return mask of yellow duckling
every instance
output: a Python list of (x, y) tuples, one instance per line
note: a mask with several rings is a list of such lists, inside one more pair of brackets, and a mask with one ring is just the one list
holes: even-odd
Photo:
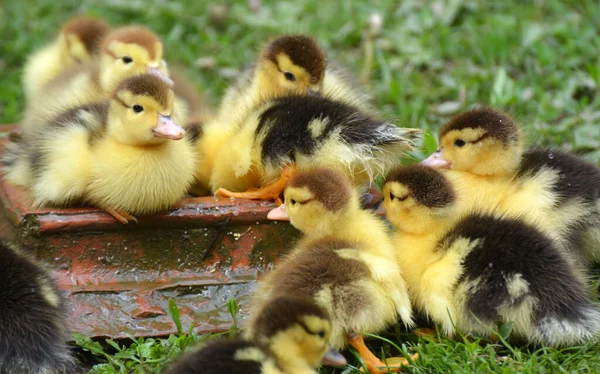
[(371, 213), (360, 208), (359, 198), (346, 177), (341, 173), (328, 169), (316, 169), (295, 175), (285, 190), (285, 204), (269, 213), (269, 219), (289, 219), (292, 225), (303, 233), (303, 238), (283, 261), (261, 282), (255, 301), (258, 306), (276, 294), (293, 292), (309, 296), (326, 309), (332, 317), (331, 345), (337, 349), (343, 348), (348, 342), (358, 350), (372, 373), (381, 373), (379, 368), (386, 365), (369, 351), (359, 333), (377, 333), (394, 324), (399, 317), (406, 325), (412, 325), (412, 311), (405, 284), (394, 256), (394, 249), (388, 236), (385, 224)]
[(316, 369), (321, 362), (341, 366), (346, 364), (344, 357), (330, 348), (328, 343), (331, 332), (330, 318), (326, 311), (316, 305), (308, 298), (296, 296), (282, 295), (274, 298), (261, 309), (250, 327), (252, 333), (249, 340), (232, 340), (218, 339), (210, 342), (197, 351), (184, 356), (168, 373), (173, 374), (293, 374), (318, 374)]
[(309, 36), (300, 34), (293, 34), (278, 37), (270, 41), (262, 50), (256, 63), (245, 70), (234, 84), (226, 93), (222, 101), (218, 115), (221, 123), (235, 121), (234, 117), (244, 116), (246, 111), (250, 111), (270, 100), (288, 95), (319, 95), (338, 100), (346, 100), (350, 103), (356, 105), (362, 104), (368, 106), (368, 98), (364, 92), (353, 84), (352, 78), (340, 66), (328, 64), (326, 55), (315, 39)]
[[(317, 167), (327, 167), (343, 172), (355, 186), (363, 187), (398, 163), (399, 157), (406, 151), (412, 149), (414, 139), (420, 135), (420, 130), (399, 127), (388, 121), (373, 118), (355, 106), (321, 97), (307, 96), (288, 96), (269, 102), (250, 114), (222, 148), (215, 159), (210, 180), (210, 187), (217, 195), (244, 198), (275, 200), (280, 203), (279, 197), (288, 179), (292, 176), (295, 170), (302, 171)], [(250, 191), (245, 193), (235, 192), (246, 190)]]
[(314, 38), (301, 34), (285, 35), (271, 40), (262, 50), (256, 63), (244, 71), (238, 79), (225, 94), (216, 117), (204, 126), (204, 134), (197, 144), (199, 162), (197, 171), (198, 191), (210, 192), (210, 175), (221, 150), (229, 148), (231, 138), (243, 127), (245, 122), (265, 104), (275, 99), (292, 95), (307, 95), (320, 96), (356, 107), (366, 114), (377, 115), (365, 90), (359, 87), (349, 73), (339, 66), (328, 62), (325, 53)]
[(444, 333), (451, 336), (458, 330), (467, 333), (489, 336), (497, 323), (514, 322), (514, 334), (537, 344), (552, 346), (566, 346), (579, 344), (597, 337), (600, 330), (600, 310), (589, 298), (587, 287), (582, 275), (566, 258), (551, 240), (523, 219), (507, 218), (483, 211), (462, 216), (457, 210), (455, 193), (450, 183), (440, 172), (425, 166), (416, 165), (397, 169), (384, 184), (384, 202), (388, 219), (397, 229), (395, 240), (398, 261), (402, 263), (412, 302), (440, 325)]
[(538, 225), (541, 229), (581, 262), (600, 262), (600, 169), (566, 152), (537, 147), (524, 151), (519, 128), (509, 116), (489, 108), (474, 110), (458, 115), (439, 130), (440, 150), (427, 160), (426, 164), (451, 169), (444, 173), (456, 187), (460, 202), (466, 207), (473, 205), (497, 206), (500, 211), (510, 215), (527, 217)]
[(128, 77), (149, 73), (156, 75), (170, 84), (172, 83), (167, 74), (163, 59), (163, 45), (159, 38), (149, 30), (143, 27), (132, 26), (117, 29), (109, 33), (103, 41), (100, 55), (98, 59), (63, 72), (46, 85), (44, 89), (26, 109), (22, 126), (26, 136), (36, 131), (40, 126), (67, 110), (79, 106), (110, 99), (111, 95), (122, 80)]
[(28, 105), (32, 101), (47, 83), (63, 71), (76, 65), (91, 61), (93, 56), (97, 54), (100, 48), (100, 43), (111, 27), (105, 22), (99, 19), (91, 17), (76, 17), (71, 19), (62, 27), (58, 36), (51, 44), (36, 52), (29, 57), (24, 67), (23, 80), (26, 98)]
[(183, 197), (193, 181), (195, 157), (190, 140), (176, 141), (184, 138), (185, 131), (172, 120), (174, 96), (168, 84), (156, 76), (146, 74), (129, 78), (121, 82), (110, 101), (87, 105), (69, 110), (45, 125), (34, 137), (23, 143), (13, 145), (5, 159), (7, 165), (6, 172), (10, 181), (27, 187), (30, 191), (34, 206), (63, 206), (83, 201), (90, 203), (105, 210), (123, 223), (137, 219), (131, 214), (147, 214), (166, 209)]
[(49, 272), (31, 258), (26, 252), (34, 253), (31, 249), (22, 250), (10, 247), (4, 243), (0, 243), (0, 298), (2, 305), (0, 312), (0, 373), (64, 373), (76, 368), (66, 341), (68, 339), (66, 325), (67, 312), (65, 306), (65, 301)]

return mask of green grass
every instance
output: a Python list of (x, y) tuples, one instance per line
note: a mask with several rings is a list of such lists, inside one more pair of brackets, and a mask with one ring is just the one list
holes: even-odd
[[(399, 2), (391, 0), (329, 2), (321, 0), (265, 1), (259, 13), (249, 12), (246, 1), (220, 1), (62, 0), (3, 0), (0, 8), (0, 123), (18, 122), (23, 110), (23, 96), (20, 81), (21, 69), (26, 56), (49, 40), (63, 21), (75, 14), (98, 15), (114, 24), (135, 23), (148, 25), (163, 38), (166, 45), (166, 57), (171, 66), (181, 66), (215, 106), (236, 70), (255, 59), (257, 51), (268, 37), (287, 32), (302, 32), (314, 35), (328, 51), (330, 58), (360, 74), (365, 67), (364, 33), (370, 14), (377, 13), (383, 17), (383, 26), (373, 45), (373, 61), (366, 84), (380, 110), (403, 126), (424, 128), (434, 133), (453, 113), (477, 105), (492, 105), (510, 112), (521, 122), (530, 142), (564, 147), (575, 151), (596, 162), (600, 162), (600, 9), (596, 0), (568, 1), (548, 0), (510, 1), (441, 0), (433, 2), (410, 0)], [(408, 371), (417, 373), (434, 372), (600, 372), (600, 346), (594, 344), (563, 351), (481, 344), (476, 340), (429, 342), (398, 330), (384, 336), (391, 341), (419, 352), (422, 358)], [(96, 352), (95, 358), (104, 363), (94, 372), (120, 372), (151, 373), (193, 343), (208, 338), (183, 335), (166, 339), (142, 339), (135, 342), (119, 342), (119, 347), (78, 339), (80, 345)], [(425, 143), (425, 153), (435, 148), (435, 139), (429, 136)], [(397, 355), (398, 351), (390, 343), (383, 343), (382, 350)], [(199, 58), (205, 62), (204, 67), (197, 66)]]

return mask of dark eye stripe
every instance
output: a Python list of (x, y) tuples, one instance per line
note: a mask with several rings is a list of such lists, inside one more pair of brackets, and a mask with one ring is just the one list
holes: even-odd
[(309, 329), (303, 322), (298, 322), (301, 327), (309, 334), (314, 335), (320, 335), (321, 331), (317, 332), (314, 332)]

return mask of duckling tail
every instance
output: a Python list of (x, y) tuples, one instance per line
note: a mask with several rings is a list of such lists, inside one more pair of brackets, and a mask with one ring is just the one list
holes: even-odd
[(562, 315), (547, 316), (539, 320), (537, 324), (537, 337), (538, 342), (543, 344), (557, 347), (577, 345), (600, 337), (600, 308), (589, 300), (585, 300), (576, 305), (564, 305), (570, 310)]

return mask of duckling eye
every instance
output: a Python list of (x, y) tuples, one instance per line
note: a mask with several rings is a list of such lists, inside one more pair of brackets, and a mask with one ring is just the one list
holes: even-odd
[(455, 146), (460, 148), (461, 147), (465, 146), (467, 142), (462, 139), (456, 139), (454, 143)]
[(141, 106), (136, 104), (135, 106), (134, 104), (132, 108), (135, 113), (139, 113), (143, 111), (145, 109)]
[(291, 204), (294, 205), (298, 202), (297, 201), (293, 199), (291, 199)]
[(134, 61), (133, 60), (131, 57), (127, 56), (123, 57), (122, 56), (122, 61), (126, 64), (128, 64)]
[(396, 197), (391, 191), (389, 195), (390, 196), (390, 200), (393, 201), (394, 201)]
[(284, 75), (287, 80), (292, 82), (296, 81), (296, 78), (294, 74), (290, 72), (285, 72)]
[(322, 330), (317, 333), (317, 334), (320, 338), (324, 338), (325, 336), (325, 331)]

